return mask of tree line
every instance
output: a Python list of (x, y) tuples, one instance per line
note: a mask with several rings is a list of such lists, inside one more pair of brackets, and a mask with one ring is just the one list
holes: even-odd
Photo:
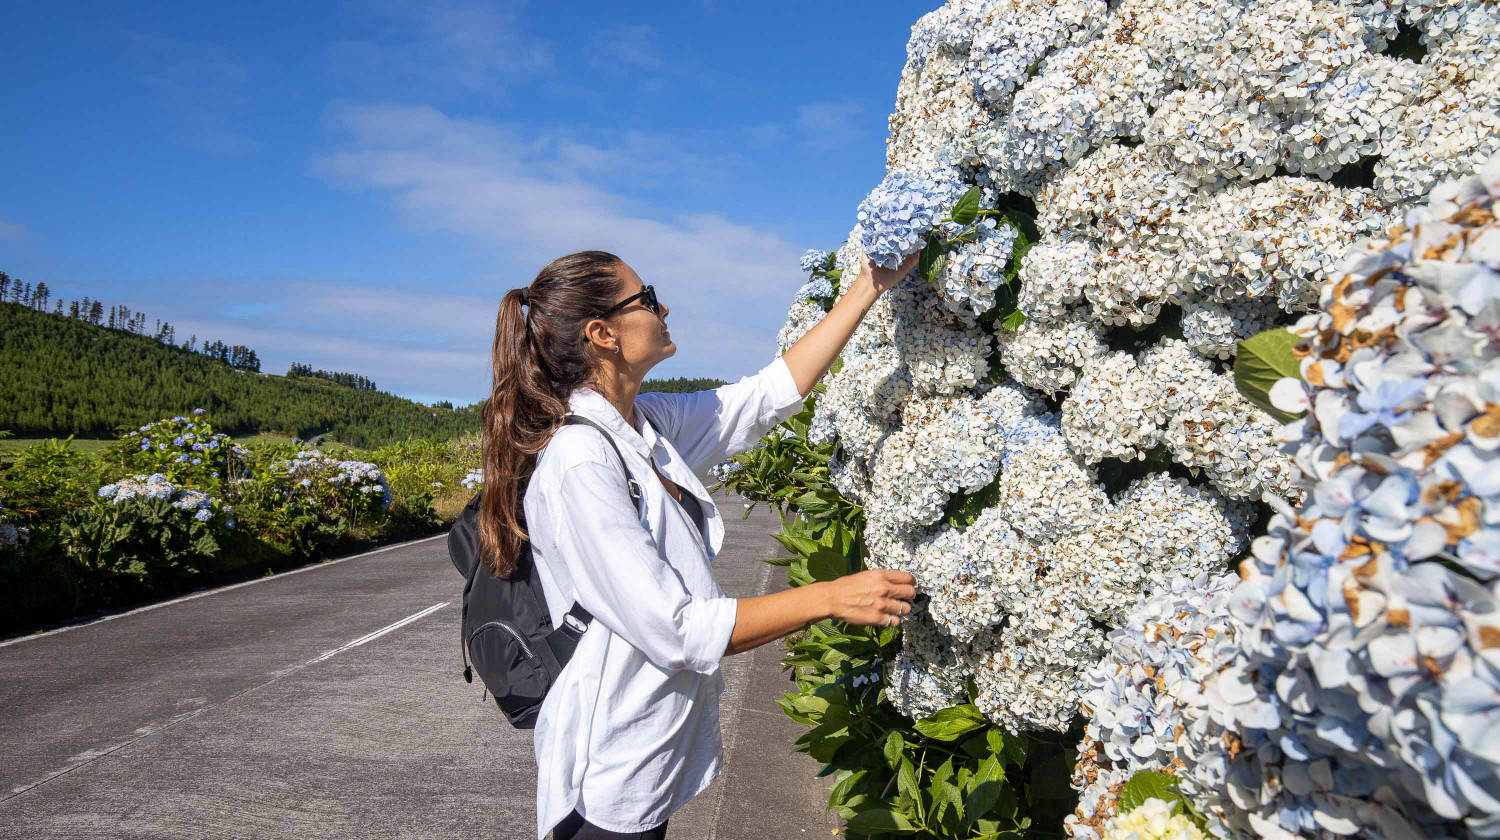
[(104, 303), (86, 296), (79, 300), (65, 301), (60, 297), (53, 299), (52, 292), (43, 280), (34, 285), (0, 271), (0, 303), (9, 302), (46, 314), (50, 302), (53, 307), (50, 314), (71, 319), (95, 326), (149, 337), (159, 342), (202, 354), (235, 367), (259, 372), (260, 361), (255, 351), (245, 345), (228, 345), (221, 341), (205, 342), (199, 349), (197, 336), (193, 335), (179, 345), (176, 341), (175, 326), (156, 318), (154, 329), (148, 333), (146, 329), (146, 314), (125, 305), (113, 305), (106, 311)]
[(313, 369), (311, 365), (293, 361), (286, 376), (299, 376), (323, 379), (344, 386), (362, 390), (377, 390), (375, 383), (367, 377), (357, 374), (341, 372), (333, 372), (320, 369)]
[(727, 383), (723, 380), (711, 378), (692, 378), (676, 377), (668, 379), (647, 379), (642, 384), (640, 392), (690, 393), (698, 391), (715, 389)]

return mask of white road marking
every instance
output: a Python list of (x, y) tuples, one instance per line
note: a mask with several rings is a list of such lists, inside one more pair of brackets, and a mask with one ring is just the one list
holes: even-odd
[(0, 648), (58, 634), (204, 597), (214, 595), (244, 587), (333, 566), (349, 561), (396, 549), (446, 537), (445, 533), (387, 546), (359, 554), (307, 566), (265, 577), (226, 586), (211, 589), (166, 601), (148, 605), (124, 612), (113, 614), (44, 632), (20, 637), (0, 642)]
[(441, 602), (366, 635), (347, 643), (339, 648), (327, 651), (319, 656), (304, 663), (304, 667), (327, 659), (341, 652), (357, 647), (428, 615), (449, 604), (451, 602)]

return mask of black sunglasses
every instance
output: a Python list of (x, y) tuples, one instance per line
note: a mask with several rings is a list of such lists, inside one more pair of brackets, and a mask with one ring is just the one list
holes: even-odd
[(659, 318), (661, 317), (661, 306), (651, 285), (646, 285), (642, 291), (619, 302), (596, 317), (604, 318), (638, 300)]

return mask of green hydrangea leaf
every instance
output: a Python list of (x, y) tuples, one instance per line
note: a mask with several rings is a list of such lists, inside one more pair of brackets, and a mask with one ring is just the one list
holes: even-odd
[(981, 194), (981, 189), (977, 187), (971, 187), (957, 201), (951, 214), (953, 220), (959, 224), (967, 225), (974, 221), (978, 212)]
[(1274, 407), (1269, 398), (1269, 390), (1278, 380), (1289, 377), (1301, 379), (1299, 363), (1292, 354), (1292, 349), (1300, 339), (1284, 327), (1263, 332), (1239, 342), (1234, 367), (1235, 382), (1238, 389), (1246, 398), (1279, 421), (1285, 423), (1295, 421), (1300, 415), (1289, 414)]

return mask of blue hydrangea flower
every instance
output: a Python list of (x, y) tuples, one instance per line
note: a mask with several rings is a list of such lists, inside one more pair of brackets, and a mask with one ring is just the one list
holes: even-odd
[(201, 458), (192, 458), (190, 462), (192, 466), (193, 465), (200, 465), (202, 462)]
[(212, 516), (212, 512), (207, 508), (202, 508), (197, 511), (194, 516), (195, 519), (200, 522), (208, 522)]
[(935, 181), (922, 176), (901, 172), (895, 172), (888, 175), (859, 205), (857, 215), (860, 225), (860, 239), (865, 255), (877, 265), (890, 269), (897, 268), (905, 257), (918, 251), (924, 246), (927, 233), (943, 218), (961, 193), (956, 191), (957, 183), (951, 180)]
[(796, 295), (797, 299), (808, 299), (819, 300), (831, 297), (836, 293), (833, 284), (826, 277), (819, 277), (801, 286)]
[(206, 413), (206, 410), (202, 408), (196, 408), (192, 410), (192, 414), (196, 416), (200, 416)]
[(311, 479), (305, 478), (300, 481), (301, 486), (306, 487), (311, 487), (312, 483)]
[(801, 257), (800, 264), (802, 271), (807, 272), (811, 272), (824, 266), (829, 255), (829, 252), (816, 249), (810, 249)]

